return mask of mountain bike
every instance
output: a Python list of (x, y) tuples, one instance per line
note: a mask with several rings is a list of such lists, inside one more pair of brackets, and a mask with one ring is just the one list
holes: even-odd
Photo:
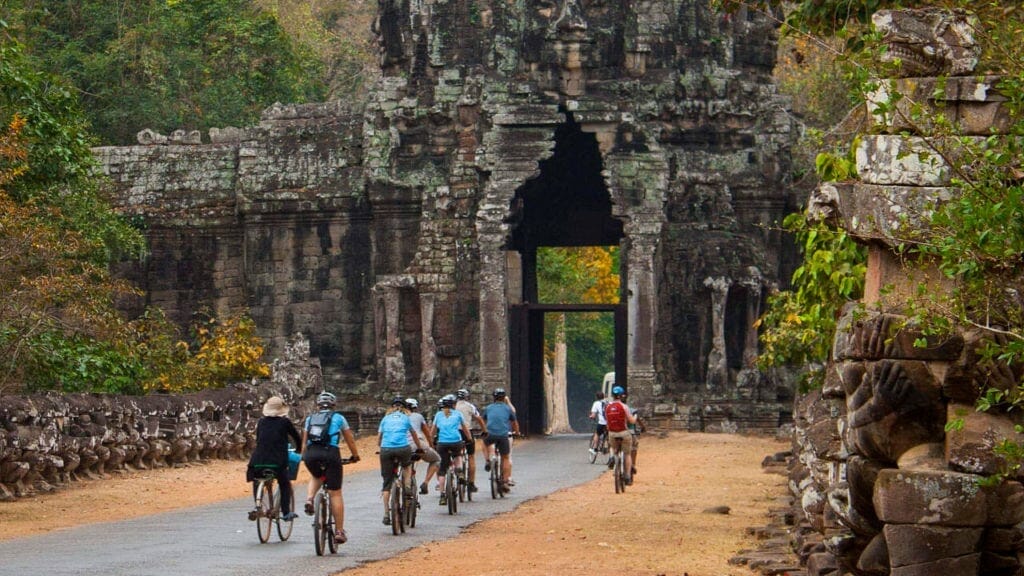
[(603, 430), (597, 437), (591, 436), (591, 439), (589, 447), (589, 460), (591, 464), (596, 462), (598, 454), (607, 454), (609, 450), (607, 430)]
[[(335, 540), (335, 519), (330, 503), (330, 497), (326, 485), (326, 477), (320, 477), (321, 485), (314, 498), (314, 510), (312, 527), (314, 532), (314, 545), (317, 556), (321, 556), (329, 549), (331, 554), (336, 554), (338, 544)], [(344, 457), (341, 461), (342, 465), (350, 463), (354, 460)]]
[[(501, 463), (501, 459), (496, 444), (486, 448), (491, 452), (486, 467), (489, 472), (490, 490), (493, 499), (504, 498), (505, 494), (509, 492), (508, 479), (505, 478)], [(510, 451), (513, 439), (515, 435), (509, 432)]]
[(453, 515), (457, 513), (458, 508), (459, 486), (459, 481), (454, 463), (450, 463), (445, 475), (445, 498), (447, 503), (447, 507), (449, 515)]
[(624, 455), (622, 449), (622, 438), (614, 438), (612, 441), (613, 448), (612, 461), (613, 474), (615, 489), (615, 493), (624, 493), (626, 486), (624, 464)]
[[(249, 514), (249, 519), (256, 521), (257, 533), (261, 544), (269, 541), (271, 533), (271, 526), (275, 525), (280, 541), (286, 541), (290, 537), (293, 526), (293, 520), (283, 520), (281, 516), (281, 493), (276, 481), (276, 467), (265, 467), (259, 466), (262, 476), (255, 480), (257, 484), (254, 500), (255, 508)], [(294, 510), (294, 490), (291, 499), (291, 510)]]
[(406, 466), (401, 465), (396, 458), (392, 460), (394, 479), (390, 493), (388, 512), (393, 535), (398, 535), (405, 532), (406, 527), (414, 527), (419, 504), (416, 487), (415, 462), (419, 460), (419, 455), (414, 453), (409, 464), (409, 484), (403, 481)]

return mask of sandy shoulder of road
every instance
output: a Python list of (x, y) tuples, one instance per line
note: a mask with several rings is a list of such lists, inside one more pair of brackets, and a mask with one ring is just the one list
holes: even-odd
[[(479, 522), (454, 540), (424, 544), (386, 562), (389, 576), (422, 575), (425, 566), (435, 566), (473, 551), (473, 574), (495, 575), (513, 572), (521, 576), (579, 573), (584, 567), (588, 575), (657, 574), (700, 576), (748, 576), (749, 569), (728, 565), (728, 559), (742, 550), (758, 546), (745, 529), (767, 524), (767, 512), (785, 492), (785, 478), (761, 470), (763, 457), (788, 449), (788, 443), (769, 438), (747, 436), (673, 433), (660, 436), (646, 435), (642, 438), (636, 482), (624, 495), (614, 494), (610, 472), (588, 483), (522, 504), (512, 513)], [(83, 481), (54, 493), (0, 504), (0, 541), (86, 524), (117, 520), (250, 495), (250, 486), (244, 482), (245, 461), (220, 461), (179, 468), (132, 472), (103, 481)], [(375, 469), (373, 437), (359, 440), (362, 461), (345, 470)], [(379, 561), (344, 573), (357, 576), (381, 573)], [(710, 511), (723, 505), (729, 508), (727, 515)]]

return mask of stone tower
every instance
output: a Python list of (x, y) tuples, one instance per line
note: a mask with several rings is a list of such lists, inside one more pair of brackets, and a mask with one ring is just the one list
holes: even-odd
[(622, 300), (616, 305), (618, 378), (629, 387), (633, 403), (648, 407), (664, 425), (688, 429), (775, 427), (790, 412), (789, 397), (752, 367), (757, 350), (756, 320), (768, 288), (788, 279), (794, 257), (784, 237), (771, 225), (796, 208), (788, 183), (793, 124), (770, 78), (776, 50), (773, 22), (756, 13), (714, 14), (703, 0), (380, 0), (376, 24), (381, 72), (365, 102), (272, 107), (257, 127), (216, 131), (206, 144), (179, 143), (98, 149), (106, 170), (118, 185), (122, 205), (147, 221), (153, 258), (126, 271), (146, 288), (149, 302), (170, 309), (180, 322), (204, 303), (222, 311), (249, 306), (265, 338), (278, 347), (295, 331), (306, 333), (330, 383), (353, 400), (371, 402), (399, 391), (429, 395), (464, 385), (480, 391), (506, 385), (534, 431), (544, 419), (537, 367), (536, 249), (545, 246), (619, 245), (622, 251)]

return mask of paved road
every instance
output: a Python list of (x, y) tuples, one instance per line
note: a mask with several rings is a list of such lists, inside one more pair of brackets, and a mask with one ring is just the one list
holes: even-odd
[[(516, 487), (506, 499), (492, 500), (483, 482), (475, 500), (460, 506), (459, 515), (451, 516), (438, 504), (435, 491), (425, 498), (416, 527), (397, 537), (380, 521), (384, 511), (379, 500), (380, 476), (375, 470), (349, 474), (345, 478), (347, 544), (340, 546), (338, 555), (316, 557), (308, 517), (300, 514), (289, 542), (276, 542), (276, 532), (268, 544), (259, 544), (254, 524), (245, 518), (252, 499), (242, 499), (119, 522), (98, 524), (0, 543), (0, 575), (97, 576), (260, 575), (283, 569), (292, 574), (325, 575), (366, 562), (386, 558), (424, 543), (454, 537), (466, 527), (485, 518), (510, 511), (527, 500), (590, 480), (606, 469), (602, 466), (589, 464), (585, 453), (586, 437), (581, 435), (538, 437), (516, 444), (514, 455)], [(477, 475), (485, 480), (481, 459)], [(304, 489), (298, 489), (296, 499), (301, 503)], [(420, 463), (419, 472), (422, 478), (424, 466)]]

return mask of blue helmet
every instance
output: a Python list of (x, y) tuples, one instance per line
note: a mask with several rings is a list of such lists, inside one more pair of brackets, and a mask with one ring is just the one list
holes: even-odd
[(612, 389), (612, 394), (615, 395), (621, 395), (625, 393), (625, 391), (623, 387), (619, 386), (614, 386)]

